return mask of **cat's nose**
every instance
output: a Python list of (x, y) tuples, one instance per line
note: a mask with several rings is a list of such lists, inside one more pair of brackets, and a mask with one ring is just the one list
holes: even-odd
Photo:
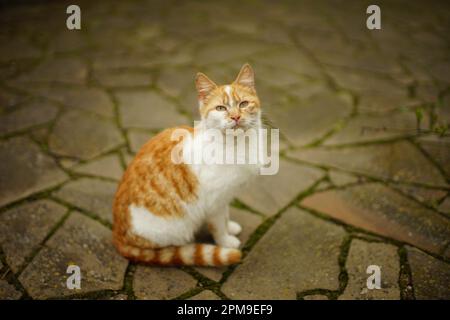
[(240, 115), (233, 115), (231, 116), (229, 117), (237, 122), (239, 121), (240, 117)]

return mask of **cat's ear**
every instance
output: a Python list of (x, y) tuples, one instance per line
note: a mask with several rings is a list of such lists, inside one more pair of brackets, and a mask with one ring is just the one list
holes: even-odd
[(199, 72), (196, 76), (195, 81), (196, 86), (198, 93), (199, 100), (203, 100), (208, 94), (216, 88), (217, 88), (217, 85), (204, 74)]
[(242, 67), (234, 83), (254, 89), (255, 89), (254, 72), (251, 66), (247, 63), (242, 66)]

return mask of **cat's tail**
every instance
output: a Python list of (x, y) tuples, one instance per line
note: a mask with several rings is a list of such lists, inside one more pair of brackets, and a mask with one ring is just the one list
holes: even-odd
[(143, 263), (165, 266), (223, 266), (234, 264), (240, 262), (242, 253), (239, 249), (226, 248), (209, 244), (192, 244), (181, 246), (176, 246), (154, 249), (145, 249), (133, 246), (120, 244), (116, 246), (118, 250), (122, 255), (130, 260)]

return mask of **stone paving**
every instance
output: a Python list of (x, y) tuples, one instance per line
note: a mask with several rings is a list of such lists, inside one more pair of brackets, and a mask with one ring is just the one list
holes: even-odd
[[(0, 299), (51, 299), (55, 298), (114, 299), (450, 299), (450, 139), (448, 129), (450, 121), (450, 5), (444, 1), (378, 1), (382, 11), (382, 30), (369, 31), (365, 27), (367, 1), (307, 1), (78, 1), (82, 11), (82, 31), (68, 31), (65, 26), (67, 2), (53, 2), (3, 6), (0, 15)], [(193, 77), (200, 70), (219, 82), (231, 81), (244, 61), (253, 64), (266, 118), (281, 131), (281, 159), (279, 175), (262, 177), (232, 203), (231, 215), (243, 225), (243, 263), (225, 268), (161, 268), (132, 264), (117, 254), (111, 243), (111, 202), (119, 178), (141, 144), (165, 127), (192, 123), (198, 116)], [(74, 263), (82, 268), (81, 290), (66, 289), (67, 267)], [(381, 289), (367, 289), (368, 265), (381, 267)]]

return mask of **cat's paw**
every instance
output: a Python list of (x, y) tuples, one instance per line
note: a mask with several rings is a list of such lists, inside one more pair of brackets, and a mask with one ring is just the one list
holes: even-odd
[(225, 236), (217, 242), (218, 245), (227, 248), (233, 248), (235, 249), (239, 247), (241, 243), (239, 239), (237, 237), (230, 235), (226, 235), (228, 236)]
[(232, 235), (237, 235), (241, 233), (242, 229), (242, 228), (237, 222), (233, 221), (228, 221), (228, 232)]

